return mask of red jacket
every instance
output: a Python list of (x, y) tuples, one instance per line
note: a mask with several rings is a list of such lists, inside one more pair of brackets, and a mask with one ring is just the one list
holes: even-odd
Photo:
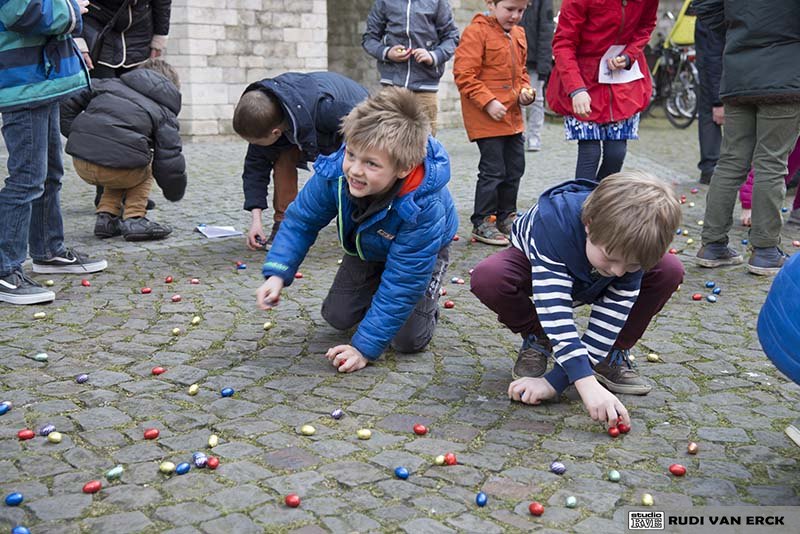
[[(461, 106), (464, 123), (470, 141), (483, 138), (512, 135), (525, 131), (518, 98), (522, 88), (530, 88), (530, 81), (526, 68), (527, 44), (524, 30), (519, 26), (515, 26), (507, 34), (494, 17), (477, 14), (465, 29), (455, 53), (453, 75), (461, 96)], [(508, 109), (502, 121), (495, 121), (484, 109), (486, 105), (495, 98)]]
[[(643, 51), (656, 24), (658, 0), (563, 0), (553, 44), (555, 66), (547, 87), (547, 99), (552, 109), (563, 115), (573, 115), (571, 93), (581, 88), (587, 89), (591, 98), (591, 112), (589, 118), (579, 118), (601, 124), (626, 119), (645, 109), (650, 101), (652, 86), (647, 64)], [(637, 61), (644, 78), (625, 84), (599, 84), (598, 79), (601, 58), (611, 45), (627, 45), (622, 53), (629, 57), (632, 63)]]

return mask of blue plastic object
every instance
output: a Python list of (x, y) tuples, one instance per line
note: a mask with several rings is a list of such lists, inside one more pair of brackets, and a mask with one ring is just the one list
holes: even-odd
[(796, 383), (800, 384), (800, 318), (800, 254), (795, 254), (785, 264), (776, 276), (758, 318), (757, 329), (759, 340), (764, 351), (775, 366), (785, 375)]
[(487, 503), (488, 499), (487, 495), (483, 492), (478, 492), (476, 495), (475, 500), (476, 504), (480, 507), (484, 507)]

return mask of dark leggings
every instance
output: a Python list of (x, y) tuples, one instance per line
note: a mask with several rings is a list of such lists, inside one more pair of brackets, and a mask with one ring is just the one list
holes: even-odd
[[(598, 181), (621, 170), (626, 153), (627, 140), (610, 140), (602, 141), (602, 162), (601, 164), (601, 141), (591, 140), (578, 140), (578, 156), (575, 177), (577, 179), (581, 178), (594, 180)], [(600, 167), (598, 172), (598, 163)]]

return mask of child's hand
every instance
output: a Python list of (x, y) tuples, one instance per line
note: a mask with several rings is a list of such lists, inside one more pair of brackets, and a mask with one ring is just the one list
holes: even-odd
[(576, 116), (583, 117), (588, 117), (591, 112), (591, 98), (587, 91), (582, 91), (572, 97), (573, 110)]
[(742, 209), (741, 212), (741, 221), (743, 226), (751, 227), (751, 216), (752, 212), (751, 209)]
[(431, 53), (427, 50), (423, 48), (418, 48), (413, 50), (412, 49), (412, 54), (416, 61), (423, 64), (428, 65), (433, 65), (433, 58)]
[(620, 421), (630, 426), (630, 419), (627, 410), (617, 397), (600, 385), (594, 376), (590, 376), (577, 380), (574, 384), (582, 400), (592, 419), (601, 422), (608, 422), (608, 426), (616, 426)]
[(536, 95), (535, 90), (529, 87), (524, 87), (521, 91), (518, 98), (519, 105), (526, 106), (532, 104), (535, 100)]
[(496, 121), (501, 121), (506, 114), (507, 108), (496, 99), (490, 102), (486, 105), (484, 109), (490, 116), (490, 117)]
[(360, 352), (359, 350), (350, 345), (341, 345), (328, 349), (325, 356), (339, 372), (353, 372), (363, 368), (370, 362)]
[(258, 307), (263, 310), (269, 310), (276, 306), (280, 299), (280, 294), (284, 286), (283, 280), (277, 276), (271, 276), (256, 290), (257, 303)]
[(540, 377), (538, 378), (523, 377), (514, 381), (509, 385), (508, 392), (508, 396), (513, 400), (534, 405), (538, 404), (543, 400), (554, 398), (557, 395), (555, 390), (546, 379)]
[(391, 47), (387, 53), (387, 59), (394, 62), (404, 62), (408, 61), (412, 53), (412, 50), (406, 48), (401, 45), (396, 45)]
[(266, 241), (266, 237), (260, 220), (258, 221), (253, 221), (247, 235), (247, 247), (251, 250), (263, 250), (264, 246), (263, 245)]
[(624, 56), (618, 56), (613, 58), (609, 58), (607, 61), (607, 65), (610, 71), (620, 70), (627, 66), (627, 58)]

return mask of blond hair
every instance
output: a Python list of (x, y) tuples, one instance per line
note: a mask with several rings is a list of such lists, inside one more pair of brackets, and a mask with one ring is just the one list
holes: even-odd
[(673, 188), (649, 173), (638, 171), (624, 171), (605, 177), (584, 202), (582, 210), (582, 221), (588, 229), (588, 234), (593, 244), (604, 247), (608, 255), (619, 255), (627, 261), (640, 264), (645, 271), (657, 264), (666, 252), (681, 221), (680, 204)]
[(235, 109), (232, 124), (234, 131), (244, 139), (257, 139), (268, 137), (274, 129), (280, 127), (284, 120), (284, 114), (278, 99), (272, 95), (258, 89), (254, 89), (245, 92), (241, 97)]
[(149, 58), (138, 66), (140, 68), (154, 71), (164, 76), (172, 82), (179, 91), (180, 89), (180, 80), (177, 71), (166, 61), (160, 58)]
[(424, 161), (427, 149), (427, 139), (430, 132), (430, 123), (413, 93), (407, 89), (394, 87), (387, 87), (377, 94), (360, 103), (343, 119), (341, 129), (346, 144), (362, 150), (384, 150), (393, 161), (397, 169), (407, 169)]

